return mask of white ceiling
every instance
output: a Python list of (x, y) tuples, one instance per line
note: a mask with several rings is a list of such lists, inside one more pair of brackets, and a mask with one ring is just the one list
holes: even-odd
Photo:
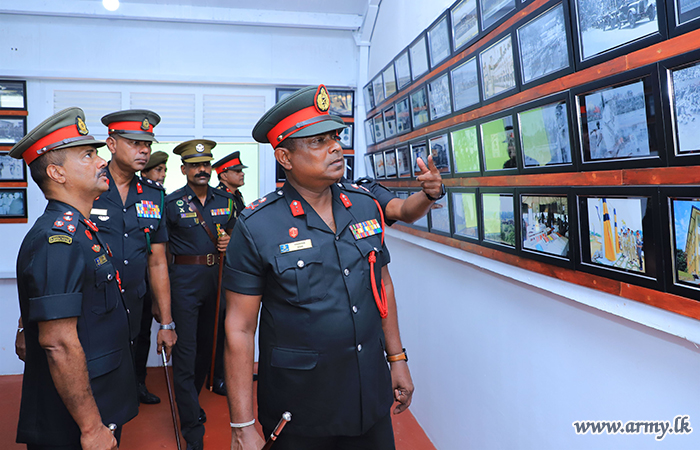
[[(364, 15), (368, 6), (368, 0), (255, 0), (254, 5), (254, 9), (267, 10), (322, 13), (345, 14)], [(221, 8), (244, 9), (249, 9), (251, 5), (251, 0), (119, 0), (123, 4), (134, 3), (141, 4), (164, 5), (178, 5)]]

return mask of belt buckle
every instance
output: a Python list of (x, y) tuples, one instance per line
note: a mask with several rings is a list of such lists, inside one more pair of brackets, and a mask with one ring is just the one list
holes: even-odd
[(216, 255), (212, 254), (207, 254), (206, 257), (206, 262), (207, 266), (212, 266), (216, 264)]

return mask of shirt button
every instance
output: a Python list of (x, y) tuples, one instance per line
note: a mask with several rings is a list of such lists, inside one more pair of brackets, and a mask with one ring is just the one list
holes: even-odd
[(126, 313), (127, 311), (127, 314), (130, 314), (130, 311), (127, 307)]
[(299, 268), (303, 268), (305, 264), (303, 260), (299, 260), (297, 263), (297, 265)]
[(124, 260), (124, 264), (127, 265), (129, 264), (129, 261), (128, 260)]
[(112, 280), (113, 276), (112, 274), (107, 274), (107, 280), (110, 281)]
[(121, 289), (121, 292), (122, 294), (125, 293), (125, 289)]
[(343, 273), (344, 273), (344, 274), (346, 277), (349, 276), (350, 272), (349, 269), (346, 268)]
[(357, 306), (353, 306), (352, 309), (353, 313), (357, 313), (358, 311), (358, 310)]
[(339, 239), (339, 235), (336, 235), (335, 238), (336, 241), (340, 240)]
[(362, 344), (358, 344), (357, 346), (357, 350), (359, 353), (362, 349)]
[(126, 213), (127, 211), (127, 209), (123, 209), (123, 212)]
[(128, 233), (124, 233), (124, 237), (127, 238), (128, 238)]

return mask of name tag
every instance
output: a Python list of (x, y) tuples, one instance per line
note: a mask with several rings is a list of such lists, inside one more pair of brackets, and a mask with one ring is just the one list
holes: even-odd
[(107, 258), (106, 255), (103, 254), (96, 258), (95, 257), (95, 262), (98, 267), (106, 263), (107, 262)]
[(194, 212), (190, 212), (192, 213), (182, 213), (181, 212), (180, 217), (184, 219), (189, 218), (196, 218), (197, 216), (198, 215)]
[(282, 254), (286, 253), (300, 250), (305, 249), (312, 248), (312, 243), (311, 239), (305, 239), (307, 240), (298, 241), (280, 245), (280, 251)]
[(100, 216), (108, 216), (108, 210), (106, 209), (96, 208), (92, 208), (90, 214), (92, 217), (93, 215)]
[(371, 220), (366, 221), (349, 226), (352, 233), (356, 240), (357, 240), (372, 236), (382, 232), (382, 229), (376, 218)]

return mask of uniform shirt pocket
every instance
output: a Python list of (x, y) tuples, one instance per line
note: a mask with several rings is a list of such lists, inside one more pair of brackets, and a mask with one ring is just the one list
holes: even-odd
[(92, 312), (99, 315), (108, 313), (115, 309), (119, 300), (119, 291), (116, 279), (116, 271), (112, 263), (108, 261), (95, 269), (95, 295), (93, 304), (91, 308)]
[(118, 348), (118, 350), (99, 356), (87, 361), (87, 366), (90, 380), (98, 377), (106, 374), (116, 369), (121, 365), (122, 357), (122, 350)]
[(307, 370), (311, 370), (315, 368), (318, 362), (319, 356), (319, 352), (310, 350), (292, 349), (274, 347), (271, 353), (270, 364), (272, 367), (286, 369)]
[(288, 293), (287, 301), (294, 304), (306, 304), (319, 301), (324, 299), (326, 295), (325, 276), (320, 248), (314, 247), (313, 248), (292, 252), (285, 254), (276, 256), (276, 263), (278, 275), (281, 279), (281, 283), (286, 289)]

